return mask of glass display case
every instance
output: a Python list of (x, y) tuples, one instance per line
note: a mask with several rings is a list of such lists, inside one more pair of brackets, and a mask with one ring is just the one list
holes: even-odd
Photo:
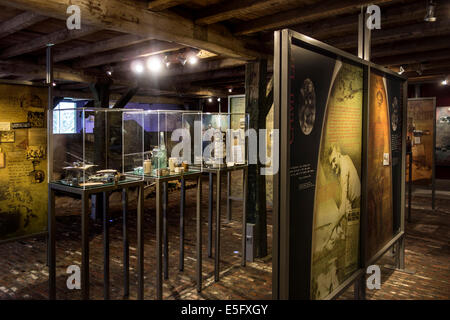
[(151, 110), (143, 112), (144, 132), (144, 158), (143, 173), (146, 178), (155, 178), (182, 175), (199, 172), (202, 170), (201, 149), (195, 145), (201, 145), (201, 135), (195, 135), (196, 122), (201, 133), (201, 113), (197, 112)]
[[(144, 135), (142, 110), (94, 108), (56, 109), (49, 111), (49, 118), (52, 124), (48, 131), (49, 150), (50, 154), (49, 169), (49, 183), (58, 183), (72, 187), (85, 189), (102, 187), (134, 181), (143, 180), (143, 170), (138, 169), (144, 165)], [(61, 131), (60, 127), (67, 127), (64, 123), (71, 123), (70, 130)]]
[(204, 165), (207, 168), (212, 168), (216, 169), (248, 164), (248, 152), (246, 135), (249, 124), (248, 114), (242, 113), (202, 113), (202, 149)]

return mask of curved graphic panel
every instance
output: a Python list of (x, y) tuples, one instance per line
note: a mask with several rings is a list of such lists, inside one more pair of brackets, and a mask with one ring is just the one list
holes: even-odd
[(361, 195), (361, 147), (362, 125), (363, 85), (363, 68), (349, 64), (337, 62), (341, 66), (333, 82), (326, 108), (320, 145), (316, 185), (314, 212), (312, 254), (311, 299), (322, 299), (330, 294), (358, 268), (359, 264), (360, 201)]

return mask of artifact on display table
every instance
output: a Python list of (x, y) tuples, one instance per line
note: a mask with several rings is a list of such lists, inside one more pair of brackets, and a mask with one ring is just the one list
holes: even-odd
[(242, 113), (202, 113), (202, 133), (203, 139), (202, 143), (203, 157), (205, 167), (212, 168), (220, 168), (231, 167), (237, 165), (243, 165), (247, 164), (248, 158), (246, 132), (247, 134), (249, 120), (248, 114)]
[[(143, 171), (140, 175), (133, 173), (136, 163), (144, 163), (143, 143), (143, 122), (141, 110), (125, 109), (85, 108), (78, 108), (74, 109), (56, 109), (49, 112), (53, 124), (55, 119), (62, 121), (69, 116), (76, 121), (72, 133), (61, 133), (53, 128), (49, 128), (49, 142), (52, 161), (49, 165), (49, 182), (62, 184), (73, 187), (85, 189), (119, 184), (143, 179)], [(39, 154), (38, 150), (31, 150), (32, 154)], [(129, 174), (130, 170), (133, 174)]]
[(195, 156), (194, 157), (195, 142), (195, 121), (197, 118), (199, 127), (201, 126), (201, 118), (199, 112), (194, 112), (171, 110), (150, 110), (138, 112), (142, 117), (144, 159), (135, 163), (135, 167), (131, 171), (135, 174), (141, 174), (146, 178), (157, 178), (197, 172), (201, 171), (201, 163), (194, 164)]

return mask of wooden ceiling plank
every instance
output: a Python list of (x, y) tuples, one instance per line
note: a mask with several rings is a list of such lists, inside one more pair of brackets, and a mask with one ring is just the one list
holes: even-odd
[(92, 58), (82, 59), (73, 64), (74, 68), (79, 68), (83, 69), (112, 63), (121, 62), (144, 57), (148, 56), (181, 49), (183, 46), (175, 43), (163, 42), (157, 42), (149, 45), (138, 48), (132, 49), (128, 51), (122, 51), (93, 56)]
[(394, 1), (392, 0), (344, 0), (340, 1), (328, 0), (313, 5), (283, 12), (245, 22), (236, 27), (234, 30), (234, 35), (246, 35), (266, 30), (271, 30), (283, 28), (301, 23), (352, 12), (358, 12), (361, 6), (364, 6), (372, 4), (379, 4)]
[(94, 43), (79, 47), (74, 48), (71, 50), (66, 50), (58, 52), (54, 55), (54, 62), (59, 62), (69, 60), (103, 52), (120, 48), (140, 43), (146, 41), (153, 39), (151, 38), (143, 38), (139, 36), (126, 34), (122, 36), (115, 37), (110, 39)]
[(19, 31), (27, 28), (35, 24), (45, 20), (47, 17), (41, 15), (35, 14), (37, 13), (27, 11), (15, 17), (4, 22), (0, 23), (0, 39), (6, 37)]
[(160, 11), (171, 8), (175, 6), (189, 2), (190, 1), (184, 0), (153, 0), (148, 2), (148, 9), (154, 11)]
[(203, 25), (207, 25), (212, 24), (231, 19), (232, 18), (239, 14), (242, 14), (242, 10), (250, 10), (252, 11), (261, 9), (270, 6), (274, 6), (280, 4), (281, 0), (233, 0), (231, 1), (226, 1), (210, 7), (207, 7), (199, 12), (198, 17), (195, 21), (196, 24)]
[[(253, 49), (249, 48), (249, 42), (235, 37), (227, 29), (217, 26), (210, 26), (206, 27), (195, 25), (192, 20), (173, 14), (156, 13), (143, 8), (137, 4), (115, 0), (102, 1), (97, 0), (93, 1), (76, 1), (83, 15), (83, 23), (99, 28), (111, 30), (169, 41), (173, 41), (187, 46), (204, 49), (224, 56), (246, 60), (253, 60), (259, 57), (268, 57), (261, 49), (263, 45), (259, 42)], [(31, 11), (58, 19), (67, 19), (66, 9), (68, 4), (68, 0), (0, 0), (0, 5)]]
[(68, 30), (68, 29), (57, 31), (53, 33), (46, 35), (38, 37), (30, 41), (24, 43), (20, 43), (13, 46), (5, 49), (0, 52), (0, 59), (6, 59), (28, 53), (41, 49), (45, 48), (47, 44), (51, 44), (55, 45), (85, 36), (93, 33), (99, 31), (97, 27), (83, 26), (80, 30)]

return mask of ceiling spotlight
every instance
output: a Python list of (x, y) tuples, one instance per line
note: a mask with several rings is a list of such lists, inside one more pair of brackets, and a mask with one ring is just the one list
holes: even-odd
[(212, 98), (208, 98), (208, 102), (211, 103), (212, 103)]
[(448, 83), (447, 79), (445, 79), (440, 83), (443, 85), (447, 85)]
[(52, 86), (55, 87), (58, 85), (54, 82), (52, 82)]
[(147, 66), (149, 70), (156, 73), (160, 71), (162, 67), (162, 63), (161, 58), (153, 56), (155, 57), (150, 57), (147, 61)]
[(141, 74), (144, 70), (144, 66), (142, 62), (140, 61), (136, 61), (132, 63), (131, 66), (132, 71), (138, 74)]
[(401, 66), (400, 66), (398, 74), (401, 75), (405, 72), (405, 69)]
[(217, 98), (217, 101), (220, 102), (221, 100), (221, 98)]
[(178, 61), (184, 66), (186, 63), (187, 61), (188, 60), (182, 57), (178, 57)]
[(193, 55), (189, 57), (188, 60), (189, 64), (194, 65), (198, 63), (198, 57), (194, 55)]
[(233, 89), (231, 88), (229, 88), (228, 91), (230, 93), (232, 93)]
[(436, 21), (435, 12), (435, 6), (436, 6), (434, 1), (433, 0), (429, 0), (427, 4), (426, 11), (426, 15), (424, 18), (424, 20), (428, 22), (432, 22)]

